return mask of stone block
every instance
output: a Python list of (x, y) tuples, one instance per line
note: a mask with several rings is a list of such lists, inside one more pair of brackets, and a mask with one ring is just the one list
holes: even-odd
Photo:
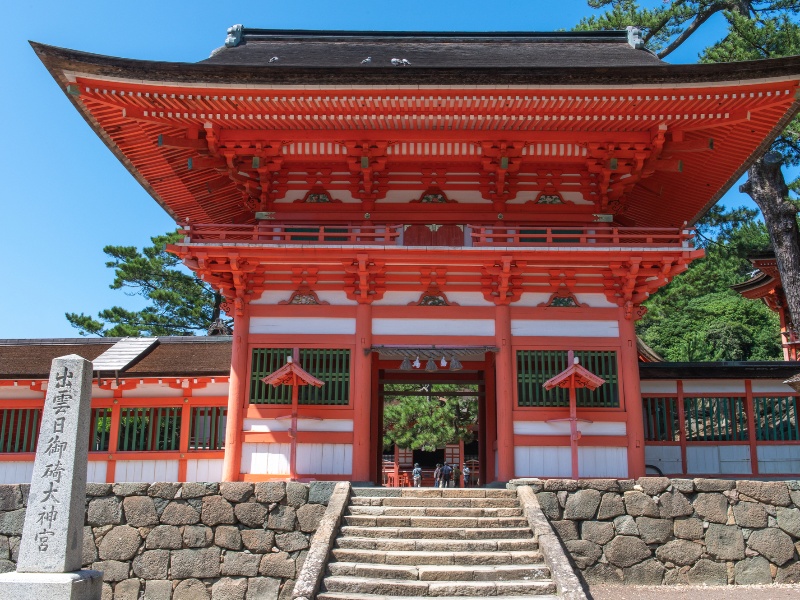
[(234, 507), (234, 514), (238, 521), (248, 527), (259, 528), (263, 528), (267, 520), (268, 508), (261, 504), (256, 502), (237, 503)]
[(127, 524), (136, 527), (145, 527), (154, 526), (159, 524), (159, 519), (153, 499), (147, 496), (135, 496), (125, 498), (122, 503)]
[(561, 541), (566, 542), (572, 540), (576, 540), (580, 537), (578, 533), (577, 525), (574, 521), (566, 520), (561, 520), (557, 521), (551, 521), (551, 525)]
[(627, 585), (661, 585), (664, 576), (665, 570), (664, 566), (655, 559), (649, 559), (627, 568), (623, 569), (623, 576), (624, 580)]
[(728, 581), (727, 567), (725, 563), (719, 563), (706, 559), (701, 559), (687, 572), (687, 580), (689, 584), (698, 585), (726, 585)]
[(691, 516), (694, 512), (693, 506), (683, 494), (676, 491), (664, 493), (659, 497), (657, 503), (659, 507), (659, 516), (663, 518), (674, 518), (687, 516)]
[(602, 554), (602, 550), (600, 546), (587, 540), (571, 540), (564, 543), (569, 554), (579, 569), (583, 570), (596, 563)]
[(634, 518), (628, 515), (616, 517), (613, 522), (617, 535), (633, 536), (637, 536), (640, 534)]
[(608, 520), (625, 514), (625, 506), (621, 495), (616, 493), (605, 493), (602, 497), (598, 511), (597, 518), (600, 520)]
[(201, 548), (210, 546), (213, 542), (214, 536), (213, 530), (211, 528), (201, 525), (190, 525), (183, 528), (182, 536), (183, 546), (190, 548)]
[(616, 585), (622, 583), (622, 577), (618, 570), (611, 565), (604, 563), (598, 563), (582, 572), (583, 577), (589, 585)]
[(150, 484), (143, 482), (122, 482), (112, 484), (112, 490), (115, 495), (124, 497), (142, 495), (146, 495)]
[(556, 494), (552, 492), (541, 492), (536, 495), (541, 508), (545, 516), (550, 520), (557, 520), (561, 519), (561, 507), (558, 501)]
[[(82, 566), (88, 566), (97, 560), (98, 557), (96, 544), (95, 545), (91, 527), (87, 526), (84, 526), (83, 533)], [(0, 538), (0, 558), (9, 558), (10, 555), (8, 542), (7, 538)]]
[(9, 536), (21, 536), (24, 527), (25, 513), (25, 508), (16, 510), (4, 512), (0, 512), (0, 535)]
[(219, 489), (219, 484), (206, 482), (186, 482), (182, 484), (181, 493), (181, 497), (186, 499), (195, 498), (200, 498), (218, 493)]
[(139, 547), (143, 541), (139, 533), (138, 529), (125, 525), (119, 525), (111, 529), (103, 538), (99, 546), (98, 551), (99, 557), (104, 560), (119, 560), (123, 561), (130, 560), (138, 551)]
[(296, 514), (300, 530), (300, 531), (309, 533), (316, 531), (321, 519), (325, 512), (325, 507), (320, 504), (306, 504), (297, 509)]
[(170, 501), (161, 515), (160, 520), (162, 524), (173, 525), (191, 525), (200, 522), (200, 513), (193, 507), (185, 501), (182, 500)]
[(236, 519), (234, 515), (233, 507), (227, 500), (220, 496), (205, 496), (202, 501), (201, 520), (204, 524), (212, 527), (222, 524), (232, 524), (236, 523)]
[(623, 498), (627, 514), (635, 517), (638, 516), (659, 517), (659, 513), (658, 508), (654, 500), (649, 496), (639, 491), (634, 491), (625, 492)]
[(9, 511), (23, 508), (22, 497), (22, 493), (19, 485), (0, 485), (0, 511)]
[(139, 600), (139, 596), (141, 589), (141, 581), (137, 577), (119, 582), (114, 585), (114, 600)]
[(86, 489), (86, 493), (87, 497), (102, 496), (107, 496), (112, 494), (112, 485), (105, 483), (87, 483)]
[(14, 572), (16, 567), (15, 563), (9, 560), (5, 559), (0, 559), (0, 574)]
[(656, 548), (656, 556), (660, 561), (665, 563), (669, 562), (679, 566), (687, 566), (695, 564), (700, 558), (703, 553), (703, 547), (701, 544), (686, 540), (674, 540)]
[(733, 506), (734, 519), (738, 526), (748, 528), (762, 528), (767, 527), (768, 522), (767, 513), (763, 505), (751, 502), (739, 502)]
[(185, 579), (184, 581), (180, 581), (173, 591), (173, 600), (210, 600), (210, 595), (207, 590), (205, 584), (197, 579)]
[(580, 487), (579, 481), (568, 479), (549, 479), (545, 481), (544, 488), (545, 491), (552, 491), (556, 492), (560, 491), (573, 492), (577, 491)]
[(171, 551), (171, 577), (175, 579), (204, 578), (219, 577), (220, 573), (220, 550), (217, 548), (213, 548), (175, 550)]
[(697, 478), (693, 480), (696, 492), (721, 492), (734, 489), (736, 482), (732, 480)]
[(726, 524), (728, 516), (728, 500), (722, 493), (701, 493), (696, 496), (693, 503), (695, 510), (700, 517), (708, 522)]
[(286, 498), (287, 504), (297, 509), (308, 502), (308, 486), (305, 484), (297, 482), (286, 482)]
[(248, 584), (246, 600), (278, 600), (279, 598), (281, 580), (269, 577), (263, 577), (261, 578), (251, 579)]
[(283, 534), (276, 535), (275, 542), (276, 546), (281, 550), (287, 552), (292, 552), (304, 549), (309, 547), (309, 540), (303, 533), (296, 531)]
[[(292, 595), (293, 589), (296, 583), (294, 580), (287, 580), (282, 586), (279, 595), (279, 600), (292, 600)], [(432, 584), (431, 588), (433, 588)], [(433, 589), (431, 590), (433, 593)]]
[(247, 579), (241, 578), (237, 578), (223, 577), (213, 584), (212, 589), (212, 600), (244, 600), (247, 591), (248, 585)]
[(671, 519), (656, 519), (648, 517), (637, 517), (636, 522), (642, 540), (647, 544), (659, 544), (664, 543), (672, 538), (673, 522)]
[(800, 491), (790, 491), (790, 497), (793, 503), (796, 507), (800, 507)]
[(705, 537), (707, 552), (717, 559), (722, 560), (741, 560), (745, 558), (744, 545), (744, 540), (740, 527), (723, 525), (713, 523), (708, 526)]
[(655, 496), (667, 490), (670, 484), (669, 478), (665, 477), (641, 477), (637, 480), (637, 484), (641, 487), (643, 493), (651, 496)]
[(777, 510), (777, 514), (776, 519), (778, 527), (795, 538), (800, 538), (800, 510), (793, 508), (787, 508), (779, 507)]
[(232, 550), (240, 550), (242, 547), (242, 540), (240, 532), (237, 527), (228, 525), (219, 525), (214, 532), (214, 544), (220, 547)]
[(162, 482), (151, 483), (148, 489), (147, 495), (154, 498), (173, 500), (181, 489), (182, 483)]
[(267, 554), (261, 557), (259, 568), (259, 574), (267, 577), (284, 578), (295, 578), (296, 568), (295, 560), (286, 552), (280, 552)]
[(107, 497), (94, 498), (89, 501), (87, 512), (86, 521), (89, 525), (95, 526), (112, 525), (118, 525), (123, 523), (122, 503), (119, 498), (112, 496)]
[(775, 579), (775, 583), (782, 584), (796, 584), (800, 583), (800, 562), (796, 562), (784, 568), (779, 568)]
[(293, 531), (295, 528), (296, 516), (296, 512), (294, 508), (289, 506), (280, 505), (270, 512), (267, 523), (269, 529), (280, 531)]
[(615, 479), (583, 479), (579, 481), (579, 486), (583, 489), (593, 489), (602, 492), (620, 492), (620, 487), (618, 481)]
[(795, 549), (791, 539), (785, 532), (777, 528), (769, 528), (752, 532), (748, 539), (747, 543), (748, 547), (754, 550), (768, 559), (769, 561), (781, 566), (791, 560), (794, 555)]
[(129, 578), (130, 572), (130, 564), (128, 562), (110, 560), (106, 561), (95, 562), (91, 565), (91, 569), (95, 571), (99, 571), (103, 573), (103, 581), (110, 582), (115, 582), (122, 581)]
[(270, 552), (274, 544), (275, 534), (273, 531), (258, 530), (242, 530), (241, 534), (243, 545), (250, 551), (256, 553), (265, 553)]
[(622, 568), (629, 567), (651, 557), (652, 553), (645, 543), (639, 537), (627, 536), (617, 536), (604, 547), (606, 557), (609, 562), (614, 565)]
[(694, 482), (692, 479), (683, 479), (680, 478), (676, 479), (672, 479), (671, 482), (673, 487), (675, 491), (680, 492), (686, 494), (690, 494), (695, 491)]
[(144, 552), (133, 559), (132, 568), (135, 575), (143, 579), (147, 579), (162, 580), (168, 578), (168, 571), (170, 554), (168, 550), (150, 550)]
[(286, 488), (285, 482), (257, 482), (254, 487), (257, 502), (276, 503), (280, 502), (285, 498)]
[(254, 495), (254, 487), (253, 483), (245, 482), (224, 482), (220, 484), (220, 495), (228, 501), (236, 503), (246, 502)]
[(149, 580), (145, 582), (145, 588), (143, 600), (171, 600), (173, 587), (172, 581), (166, 580)]
[(772, 583), (772, 577), (769, 562), (761, 556), (757, 556), (737, 562), (734, 567), (734, 582), (738, 585), (760, 585)]
[(318, 481), (309, 483), (309, 488), (308, 503), (327, 505), (330, 498), (333, 493), (335, 486), (337, 482), (333, 481)]
[(776, 506), (789, 506), (791, 502), (788, 488), (785, 482), (738, 481), (736, 481), (736, 488), (738, 492), (756, 500), (762, 502)]
[(261, 555), (246, 553), (248, 552), (237, 552), (227, 551), (223, 557), (223, 562), (221, 566), (221, 574), (224, 576), (234, 576), (255, 577), (258, 573), (259, 567), (261, 560)]
[(564, 518), (570, 520), (590, 520), (595, 518), (602, 497), (600, 491), (589, 489), (583, 489), (576, 492), (569, 497), (566, 504), (564, 514)]
[(691, 540), (699, 540), (703, 538), (705, 531), (703, 523), (700, 519), (692, 518), (685, 519), (675, 519), (673, 526), (673, 531), (676, 538)]
[(613, 523), (609, 522), (586, 521), (581, 524), (581, 538), (602, 546), (611, 540), (615, 534), (615, 529)]
[(159, 525), (151, 530), (147, 535), (144, 546), (148, 549), (180, 549), (182, 546), (182, 536), (179, 528), (172, 525)]

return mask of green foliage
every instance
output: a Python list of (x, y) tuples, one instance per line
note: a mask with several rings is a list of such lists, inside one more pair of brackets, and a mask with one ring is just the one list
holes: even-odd
[(472, 426), (477, 422), (478, 408), (478, 401), (474, 386), (447, 384), (394, 384), (384, 386), (387, 398), (384, 408), (384, 448), (396, 444), (402, 448), (431, 451), (462, 440), (467, 443), (473, 440)]
[(780, 360), (781, 356), (778, 316), (762, 303), (747, 299), (730, 289), (731, 285), (747, 280), (753, 269), (746, 256), (765, 248), (769, 242), (764, 224), (754, 219), (756, 211), (744, 208), (727, 211), (715, 206), (698, 225), (700, 245), (705, 247), (707, 257), (694, 262), (686, 272), (676, 277), (671, 284), (663, 288), (645, 303), (649, 311), (636, 327), (641, 338), (668, 361)]
[(163, 336), (170, 335), (188, 336), (206, 332), (211, 324), (220, 314), (221, 296), (202, 280), (182, 270), (180, 260), (165, 249), (168, 244), (180, 241), (182, 236), (178, 231), (151, 238), (153, 245), (143, 248), (141, 252), (132, 246), (106, 246), (102, 251), (112, 259), (105, 266), (114, 269), (115, 277), (110, 289), (128, 289), (127, 295), (138, 295), (147, 299), (149, 303), (143, 310), (133, 311), (117, 306), (100, 311), (97, 320), (85, 314), (66, 313), (66, 319), (84, 335), (95, 335), (111, 337)]

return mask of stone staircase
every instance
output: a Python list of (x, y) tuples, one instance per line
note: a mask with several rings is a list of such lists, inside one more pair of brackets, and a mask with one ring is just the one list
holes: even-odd
[(514, 492), (489, 489), (354, 488), (317, 600), (349, 599), (420, 598), (438, 597), (442, 600), (492, 597), (497, 600), (534, 598), (542, 600), (555, 598), (556, 588)]

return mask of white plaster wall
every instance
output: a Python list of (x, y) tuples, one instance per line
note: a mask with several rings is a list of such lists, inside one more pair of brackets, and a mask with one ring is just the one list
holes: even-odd
[(757, 453), (759, 473), (763, 475), (774, 474), (795, 474), (800, 473), (800, 445), (792, 444), (784, 445), (757, 446)]
[(106, 483), (107, 465), (107, 461), (88, 461), (87, 470), (87, 482), (92, 483)]
[[(31, 399), (44, 400), (44, 393), (32, 390), (27, 386), (19, 386), (4, 386), (0, 387), (0, 403), (4, 400), (26, 400)], [(95, 390), (93, 390), (93, 396)]]
[(176, 382), (176, 378), (162, 379), (162, 384), (151, 384), (141, 385), (136, 388), (131, 390), (125, 390), (121, 393), (123, 398), (140, 398), (171, 397), (181, 398), (186, 395), (182, 388), (172, 388), (166, 383), (169, 381)]
[(518, 301), (514, 302), (512, 306), (527, 307), (536, 307), (540, 304), (547, 302), (550, 298), (553, 292), (524, 292)]
[(486, 337), (495, 335), (495, 321), (491, 319), (405, 319), (377, 318), (372, 321), (372, 335), (414, 335), (437, 336), (482, 336)]
[(783, 380), (752, 380), (752, 390), (755, 395), (762, 394), (769, 394), (790, 395), (794, 393), (794, 389), (783, 383)]
[(174, 482), (178, 480), (178, 460), (121, 460), (116, 463), (115, 475), (114, 480), (117, 482)]
[[(386, 292), (382, 298), (374, 302), (372, 306), (406, 306), (410, 303), (414, 303), (418, 302), (423, 291), (418, 291), (406, 292), (392, 291)], [(454, 292), (449, 292), (445, 289), (445, 294), (450, 302), (456, 303), (460, 306), (475, 306), (492, 307), (495, 305), (487, 301), (481, 292), (470, 292), (466, 291)]]
[[(570, 435), (570, 426), (569, 422), (560, 421), (556, 422), (534, 421), (514, 421), (514, 434), (519, 435)], [(585, 435), (604, 436), (622, 436), (626, 434), (626, 422), (578, 422), (578, 431)]]
[(0, 464), (0, 484), (7, 484), (30, 483), (32, 478), (34, 461), (2, 461)]
[(250, 323), (250, 334), (295, 334), (299, 335), (312, 334), (331, 334), (354, 335), (356, 327), (355, 318), (330, 318), (318, 317), (308, 318), (286, 317), (252, 317)]
[(290, 474), (290, 455), (291, 445), (287, 443), (283, 444), (275, 443), (242, 443), (242, 459), (241, 468), (243, 473), (254, 474), (285, 475)]
[(619, 326), (617, 321), (593, 320), (528, 320), (512, 319), (511, 324), (512, 336), (544, 337), (562, 337), (567, 336), (599, 338), (619, 338)]
[(542, 447), (526, 446), (518, 446), (514, 448), (515, 466), (515, 477), (571, 477), (571, 447), (547, 446)]
[(222, 480), (223, 459), (187, 459), (186, 481), (193, 482), (215, 482)]
[(216, 383), (209, 383), (204, 388), (192, 390), (192, 397), (227, 397), (229, 392), (229, 386), (227, 382), (221, 382), (217, 381)]
[[(298, 431), (329, 432), (353, 432), (353, 421), (349, 419), (306, 419), (298, 418)], [(251, 432), (283, 432), (288, 431), (291, 426), (291, 419), (245, 419), (243, 425), (243, 430)]]
[[(286, 289), (288, 290), (266, 291), (256, 300), (250, 302), (251, 305), (276, 305), (283, 301), (288, 301), (295, 289)], [(346, 292), (342, 291), (317, 291), (317, 297), (322, 301), (328, 302), (331, 305), (335, 305), (339, 306), (346, 305), (356, 305), (357, 302), (348, 298)]]
[[(582, 293), (576, 292), (575, 295), (579, 302), (593, 308), (617, 308), (616, 304), (609, 302), (605, 295), (600, 293)], [(514, 303), (512, 306), (537, 307), (541, 304), (545, 303), (551, 298), (552, 292), (524, 292), (520, 300)]]
[(677, 394), (677, 381), (661, 380), (642, 380), (640, 384), (641, 394)]
[(706, 446), (687, 446), (687, 471), (691, 474), (747, 474), (752, 472), (751, 467), (749, 445), (736, 445), (716, 446), (712, 444)]
[(626, 478), (628, 474), (627, 447), (578, 447), (579, 476), (584, 477), (613, 478)]
[(714, 379), (704, 380), (700, 379), (698, 380), (683, 380), (683, 389), (685, 395), (705, 394), (720, 394), (718, 395), (728, 394), (743, 395), (745, 392), (744, 380), (730, 380)]
[(681, 450), (679, 446), (645, 446), (645, 464), (657, 466), (665, 475), (674, 475), (682, 473)]
[(303, 443), (297, 445), (297, 472), (303, 474), (347, 475), (352, 473), (352, 444), (311, 444)]

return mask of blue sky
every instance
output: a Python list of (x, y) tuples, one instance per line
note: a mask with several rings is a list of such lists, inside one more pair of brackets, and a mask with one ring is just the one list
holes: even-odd
[[(78, 334), (64, 318), (65, 311), (93, 314), (116, 303), (134, 309), (140, 302), (108, 287), (113, 272), (105, 267), (104, 245), (147, 245), (150, 237), (174, 228), (174, 223), (111, 154), (68, 102), (28, 45), (28, 40), (100, 54), (141, 59), (194, 62), (205, 58), (224, 41), (226, 28), (233, 24), (269, 28), (415, 30), (548, 30), (569, 29), (590, 12), (584, 0), (510, 0), (500, 3), (471, 0), (336, 1), (306, 0), (299, 2), (228, 2), (197, 0), (190, 2), (136, 0), (132, 2), (40, 0), (35, 2), (5, 2), (0, 9), (0, 22), (5, 23), (0, 69), (4, 83), (0, 104), (5, 134), (0, 150), (0, 263), (4, 272), (0, 290), (0, 338), (73, 337)], [(696, 62), (698, 46), (683, 48), (669, 57), (669, 62)], [(723, 31), (718, 19), (703, 26), (706, 41), (718, 38)], [(742, 204), (739, 194), (732, 194), (725, 203)]]

